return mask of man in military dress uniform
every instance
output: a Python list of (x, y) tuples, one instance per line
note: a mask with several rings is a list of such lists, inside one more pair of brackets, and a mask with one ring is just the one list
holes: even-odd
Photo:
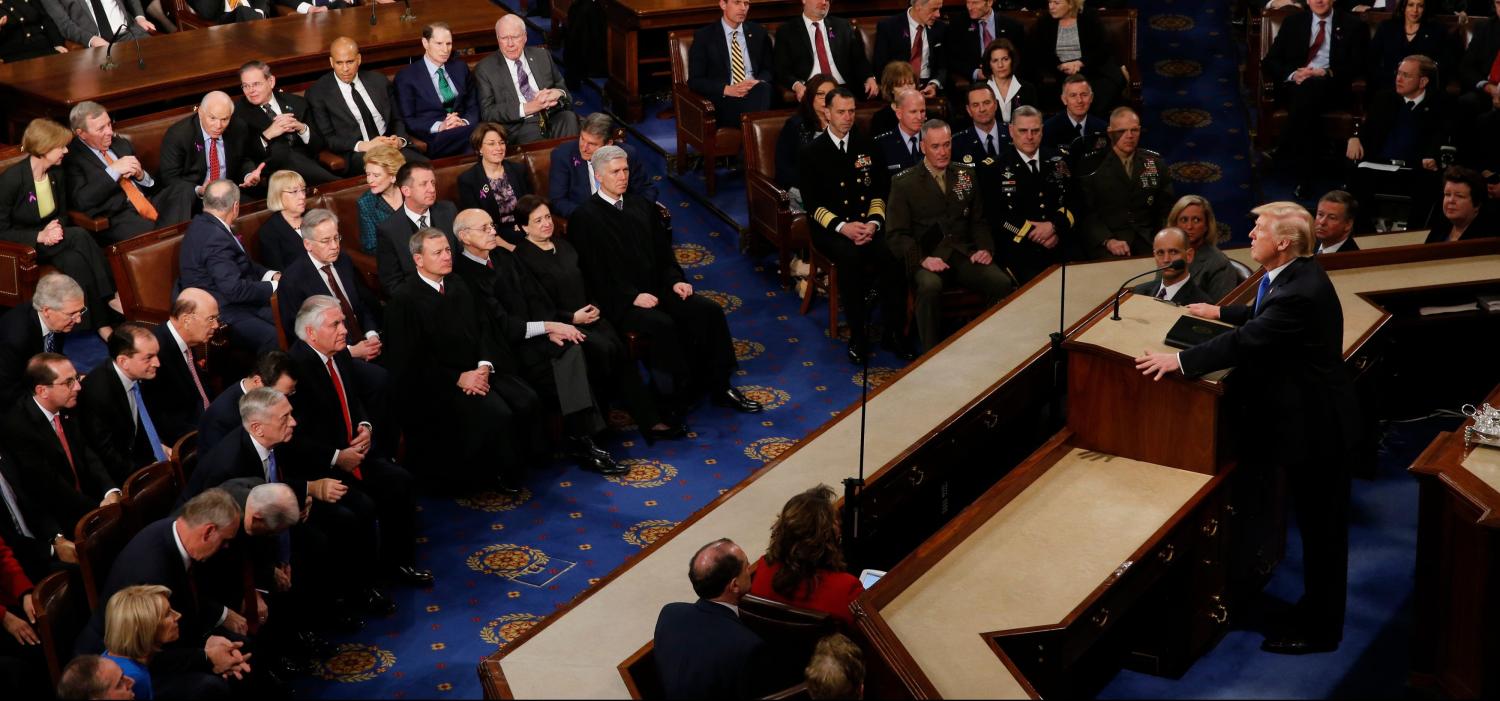
[(1072, 232), (1075, 221), (1070, 199), (1071, 171), (1063, 154), (1056, 148), (1042, 146), (1043, 122), (1041, 113), (1032, 106), (1022, 106), (1013, 113), (1010, 128), (1010, 144), (1001, 153), (994, 168), (997, 193), (991, 197), (989, 216), (1001, 263), (1023, 284), (1044, 271), (1048, 266), (1075, 258), (1077, 244)]
[(1093, 259), (1147, 255), (1151, 254), (1154, 233), (1162, 226), (1175, 200), (1165, 160), (1157, 153), (1138, 147), (1141, 130), (1139, 117), (1130, 107), (1119, 107), (1111, 113), (1108, 133), (1112, 148), (1096, 157), (1082, 159), (1080, 169), (1085, 215), (1083, 225), (1084, 256)]
[(923, 124), (923, 162), (898, 174), (891, 182), (889, 236), (892, 252), (903, 261), (912, 278), (915, 294), (915, 316), (923, 351), (930, 350), (940, 341), (940, 297), (945, 286), (957, 285), (982, 294), (991, 306), (1016, 287), (1013, 278), (995, 263), (993, 241), (985, 215), (974, 166), (951, 162), (952, 136), (948, 124), (934, 119)]
[(802, 192), (810, 223), (812, 244), (837, 265), (840, 275), (839, 295), (850, 327), (849, 360), (862, 365), (868, 352), (866, 294), (877, 289), (886, 331), (883, 345), (904, 360), (914, 355), (902, 332), (905, 318), (906, 288), (902, 268), (887, 246), (882, 231), (885, 225), (885, 196), (889, 182), (883, 163), (868, 138), (854, 130), (855, 96), (846, 88), (838, 87), (825, 97), (829, 115), (829, 128), (804, 147), (799, 157), (802, 167)]
[(898, 120), (897, 128), (875, 135), (875, 147), (882, 157), (888, 178), (918, 163), (922, 158), (921, 144), (922, 125), (926, 120), (926, 98), (919, 92), (910, 88), (903, 88), (897, 92), (893, 106)]

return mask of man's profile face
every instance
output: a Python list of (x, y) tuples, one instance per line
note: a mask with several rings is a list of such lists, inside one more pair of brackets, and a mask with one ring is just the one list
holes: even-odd
[(137, 381), (155, 378), (160, 365), (159, 354), (160, 346), (159, 341), (152, 335), (148, 334), (135, 339), (136, 353), (124, 356), (120, 361), (120, 366), (127, 377)]
[(436, 202), (435, 174), (432, 170), (424, 168), (416, 168), (411, 171), (408, 184), (401, 187), (404, 196), (411, 199), (413, 203), (428, 209)]
[(1262, 266), (1266, 266), (1276, 261), (1281, 249), (1289, 245), (1279, 241), (1273, 232), (1274, 220), (1266, 215), (1258, 215), (1255, 226), (1250, 233), (1252, 258)]
[(136, 699), (133, 689), (134, 679), (126, 675), (116, 662), (107, 658), (101, 658), (98, 669), (98, 678), (105, 691), (101, 698), (112, 700), (125, 700)]
[(1353, 221), (1349, 218), (1346, 205), (1330, 201), (1319, 201), (1315, 216), (1315, 235), (1320, 242), (1327, 243), (1335, 243), (1343, 240), (1352, 231)]
[(1407, 99), (1413, 98), (1425, 90), (1427, 83), (1426, 79), (1422, 78), (1419, 64), (1413, 60), (1403, 60), (1398, 66), (1395, 77), (1395, 89), (1398, 95)]
[(985, 18), (989, 15), (992, 6), (993, 0), (966, 0), (965, 6), (968, 17), (972, 20), (980, 20)]

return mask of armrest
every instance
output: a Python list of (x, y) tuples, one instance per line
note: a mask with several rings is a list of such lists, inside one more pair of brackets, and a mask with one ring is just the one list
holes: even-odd
[(673, 85), (673, 97), (677, 114), (679, 129), (698, 139), (711, 139), (717, 130), (716, 111), (713, 103), (692, 90), (683, 82)]
[(0, 241), (0, 259), (9, 258), (14, 258), (19, 270), (34, 269), (37, 263), (36, 259), (37, 253), (34, 246), (10, 241)]
[(408, 140), (408, 145), (421, 153), (426, 154), (428, 149), (428, 144), (424, 141), (420, 139), (409, 137)]
[(93, 233), (98, 233), (107, 230), (110, 225), (108, 217), (90, 217), (81, 212), (69, 210), (68, 214), (70, 219), (73, 224)]
[(343, 173), (347, 170), (348, 164), (346, 159), (328, 150), (323, 150), (318, 155), (318, 162), (331, 172), (338, 173)]

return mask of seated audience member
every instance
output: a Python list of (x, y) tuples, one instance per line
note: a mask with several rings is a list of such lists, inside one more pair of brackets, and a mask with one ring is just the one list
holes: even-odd
[(0, 23), (0, 62), (8, 63), (66, 52), (65, 40), (42, 3), (23, 2), (9, 3), (0, 10), (5, 21)]
[(364, 164), (365, 179), (369, 189), (359, 197), (356, 203), (358, 213), (361, 247), (365, 252), (373, 255), (377, 251), (378, 226), (403, 206), (404, 202), (400, 187), (396, 183), (397, 175), (406, 161), (400, 150), (384, 144), (376, 144), (365, 153)]
[(27, 382), (33, 391), (13, 405), (0, 421), (0, 439), (22, 467), (25, 486), (61, 524), (73, 524), (91, 509), (120, 500), (120, 490), (88, 443), (83, 428), (75, 415), (62, 412), (76, 408), (80, 377), (67, 357), (52, 353), (40, 353), (26, 363)]
[[(118, 592), (134, 585), (160, 585), (168, 590), (170, 609), (179, 613), (177, 640), (164, 643), (152, 659), (151, 680), (155, 696), (166, 698), (229, 698), (234, 687), (228, 677), (239, 678), (250, 672), (250, 658), (240, 650), (245, 643), (225, 636), (243, 637), (248, 631), (246, 619), (215, 597), (227, 584), (218, 570), (199, 566), (223, 549), (238, 534), (242, 511), (223, 490), (209, 490), (188, 501), (179, 514), (150, 523), (133, 536), (114, 561), (100, 595), (106, 603)], [(104, 653), (107, 606), (98, 606), (77, 640), (79, 654)]]
[(292, 396), (297, 386), (297, 381), (292, 369), (290, 356), (282, 350), (270, 350), (259, 356), (251, 373), (244, 378), (228, 386), (218, 395), (204, 412), (198, 425), (197, 449), (200, 456), (205, 455), (225, 437), (234, 432), (242, 423), (238, 403), (248, 392), (261, 387), (269, 387), (277, 390), (288, 396)]
[(1155, 152), (1139, 148), (1141, 128), (1139, 116), (1130, 107), (1120, 107), (1110, 114), (1109, 133), (1114, 146), (1092, 162), (1085, 162), (1079, 174), (1084, 206), (1083, 236), (1084, 256), (1093, 259), (1150, 254), (1154, 232), (1175, 199), (1164, 159)]
[(30, 395), (30, 389), (25, 382), (24, 371), (30, 358), (41, 352), (64, 353), (66, 336), (78, 326), (87, 312), (85, 292), (72, 278), (60, 273), (49, 273), (39, 280), (29, 304), (16, 305), (0, 317), (0, 412), (9, 407), (21, 397)]
[[(977, 168), (981, 187), (987, 194), (990, 208), (987, 213), (1001, 262), (1023, 285), (1053, 264), (1077, 258), (1072, 195), (1069, 191), (1072, 178), (1064, 156), (1058, 150), (1042, 145), (1043, 128), (1040, 112), (1029, 106), (1017, 108), (1009, 128), (1011, 146), (1004, 147), (993, 166)], [(1004, 174), (1012, 174), (1014, 179), (1004, 178)]]
[(451, 30), (445, 22), (435, 22), (424, 27), (422, 34), (423, 58), (410, 64), (395, 75), (394, 86), (399, 112), (408, 133), (424, 135), (428, 145), (427, 155), (430, 159), (470, 152), (469, 137), (479, 120), (478, 102), (470, 78), (468, 66), (462, 59), (453, 57), (453, 39)]
[(5, 542), (0, 539), (0, 628), (0, 683), (4, 684), (8, 695), (15, 694), (14, 698), (46, 698), (48, 683), (46, 672), (46, 660), (39, 635), (32, 625), (36, 624), (39, 605), (31, 594), (34, 585)]
[(998, 39), (986, 49), (986, 82), (996, 97), (998, 108), (997, 117), (999, 122), (1006, 125), (1010, 124), (1012, 112), (1022, 106), (1036, 106), (1040, 103), (1034, 87), (1021, 81), (1016, 72), (1018, 60), (1016, 48), (1008, 39)]
[(548, 200), (555, 214), (567, 218), (599, 188), (592, 162), (593, 156), (598, 149), (607, 145), (615, 145), (626, 153), (630, 171), (629, 192), (651, 202), (656, 201), (658, 194), (633, 146), (623, 143), (613, 144), (614, 121), (607, 113), (593, 113), (584, 119), (576, 142), (569, 142), (558, 146), (554, 149), (550, 163)]
[(686, 435), (686, 427), (680, 423), (668, 423), (642, 382), (634, 360), (612, 324), (602, 316), (598, 307), (590, 303), (583, 273), (579, 266), (578, 253), (569, 241), (555, 238), (550, 208), (540, 197), (529, 195), (518, 202), (515, 215), (522, 221), (523, 243), (517, 245), (515, 253), (534, 277), (544, 293), (543, 301), (551, 305), (552, 313), (543, 315), (576, 326), (584, 333), (583, 346), (596, 396), (608, 396), (612, 393), (622, 401), (648, 443), (666, 439), (677, 439)]
[(342, 254), (338, 217), (329, 209), (314, 209), (303, 217), (302, 253), (285, 269), (278, 294), (283, 328), (295, 333), (295, 317), (307, 298), (318, 295), (332, 295), (339, 303), (344, 315), (344, 324), (353, 343), (348, 343), (348, 350), (356, 360), (355, 371), (372, 391), (384, 392), (387, 373), (373, 364), (382, 351), (380, 305), (368, 287), (360, 282), (359, 275), (349, 257)]
[(1488, 195), (1482, 177), (1471, 169), (1460, 167), (1450, 167), (1443, 174), (1441, 209), (1435, 212), (1430, 223), (1430, 233), (1425, 242), (1431, 243), (1493, 237), (1500, 235), (1500, 220), (1493, 212), (1495, 207), (1487, 205)]
[(300, 174), (290, 170), (274, 172), (268, 182), (266, 208), (272, 212), (262, 224), (258, 231), (259, 261), (270, 269), (283, 270), (293, 262), (303, 257), (303, 239), (300, 233), (307, 206), (307, 184)]
[(458, 208), (448, 200), (438, 201), (435, 174), (431, 164), (424, 162), (409, 162), (398, 171), (396, 182), (402, 193), (403, 205), (401, 210), (389, 217), (377, 227), (377, 248), (376, 253), (379, 279), (386, 295), (391, 296), (416, 273), (410, 255), (405, 255), (411, 235), (421, 229), (431, 227), (442, 231), (448, 236), (450, 246), (456, 246), (457, 238), (451, 233)]
[(826, 0), (802, 0), (802, 12), (796, 21), (783, 21), (776, 31), (773, 52), (773, 77), (779, 87), (793, 92), (795, 99), (801, 100), (807, 87), (805, 80), (815, 74), (830, 75), (839, 84), (869, 100), (877, 96), (878, 87), (869, 57), (866, 53), (862, 35), (848, 19), (828, 15), (830, 3)]
[(187, 288), (178, 294), (168, 320), (153, 329), (160, 346), (158, 357), (160, 364), (156, 378), (142, 387), (144, 397), (159, 434), (165, 444), (173, 445), (184, 435), (198, 428), (200, 418), (210, 403), (203, 369), (198, 366), (198, 354), (193, 348), (203, 348), (220, 326), (219, 305), (211, 295), (201, 289)]
[(1442, 92), (1449, 83), (1457, 83), (1458, 45), (1443, 24), (1436, 18), (1437, 10), (1427, 11), (1439, 0), (1395, 0), (1385, 3), (1391, 11), (1391, 16), (1379, 24), (1369, 45), (1366, 101), (1378, 97), (1389, 89), (1401, 62), (1412, 55), (1424, 55), (1432, 58), (1442, 70), (1436, 72), (1430, 84), (1434, 90)]
[(522, 145), (541, 140), (571, 136), (578, 133), (579, 121), (560, 70), (555, 66), (547, 49), (526, 46), (527, 37), (525, 24), (518, 15), (508, 14), (496, 21), (495, 30), (499, 50), (481, 60), (473, 72), (479, 100), (479, 116), (483, 121), (502, 123), (513, 144)]
[(877, 109), (870, 119), (869, 133), (877, 136), (896, 129), (898, 125), (898, 113), (900, 108), (895, 98), (907, 89), (915, 89), (916, 85), (915, 75), (908, 63), (900, 61), (892, 61), (881, 70), (879, 99), (888, 105), (889, 109)]
[(949, 27), (947, 42), (948, 55), (947, 62), (950, 85), (953, 89), (965, 88), (970, 84), (983, 81), (985, 76), (985, 57), (992, 42), (1000, 38), (1008, 39), (1014, 46), (1024, 46), (1024, 29), (1019, 23), (995, 11), (994, 0), (965, 0), (966, 16)]
[(416, 502), (410, 473), (373, 450), (375, 431), (397, 433), (395, 424), (376, 424), (375, 407), (367, 405), (370, 394), (355, 369), (356, 361), (348, 351), (346, 321), (337, 298), (317, 294), (302, 303), (294, 325), (297, 340), (290, 353), (299, 381), (291, 404), (298, 424), (288, 449), (298, 462), (326, 466), (320, 473), (329, 473), (344, 481), (351, 491), (362, 493), (372, 502), (379, 523), (380, 563), (391, 581), (416, 586), (431, 585), (431, 571), (416, 567)]
[(304, 96), (276, 90), (276, 80), (269, 65), (259, 60), (251, 60), (241, 66), (239, 75), (244, 99), (235, 103), (233, 120), (244, 125), (254, 140), (258, 138), (263, 150), (266, 165), (262, 173), (289, 170), (297, 172), (311, 185), (319, 185), (339, 179), (319, 162), (318, 155), (324, 146), (323, 138), (311, 126), (310, 105)]
[(1316, 208), (1314, 232), (1318, 241), (1316, 255), (1340, 252), (1358, 251), (1359, 247), (1353, 235), (1354, 226), (1359, 213), (1358, 201), (1347, 192), (1340, 190), (1332, 190), (1321, 197)]
[(133, 689), (137, 699), (154, 699), (150, 668), (152, 660), (161, 650), (163, 646), (178, 641), (180, 634), (178, 622), (182, 614), (172, 608), (171, 591), (166, 587), (154, 584), (126, 586), (111, 596), (106, 605), (104, 642), (106, 651), (102, 656), (118, 664), (124, 674), (133, 680)]
[(425, 160), (418, 151), (408, 145), (408, 134), (392, 104), (390, 83), (379, 71), (360, 71), (361, 59), (357, 42), (348, 37), (338, 37), (330, 45), (330, 61), (333, 71), (321, 77), (304, 93), (312, 110), (314, 130), (325, 139), (330, 151), (345, 158), (348, 164), (347, 175), (364, 172), (363, 154), (377, 144), (383, 144), (402, 151), (407, 160)]
[(227, 326), (230, 342), (257, 353), (276, 348), (278, 341), (269, 303), (279, 281), (280, 273), (265, 267), (249, 256), (234, 227), (240, 212), (240, 190), (232, 181), (216, 179), (205, 187), (202, 213), (195, 217), (184, 232), (180, 249), (178, 289), (197, 288), (209, 292), (218, 303), (220, 317)]
[(766, 553), (756, 565), (749, 594), (797, 607), (826, 612), (845, 625), (853, 626), (853, 616), (848, 606), (865, 590), (858, 578), (846, 572), (839, 535), (839, 518), (833, 490), (825, 485), (818, 485), (792, 497), (787, 501), (771, 529), (771, 537)]
[[(106, 47), (115, 41), (144, 39), (156, 30), (156, 26), (146, 18), (140, 0), (112, 0), (98, 3), (98, 10), (90, 0), (55, 0), (42, 3), (59, 32), (67, 40), (88, 48)], [(152, 10), (159, 13), (159, 3)]]
[(472, 131), (471, 144), (479, 159), (472, 168), (458, 175), (458, 207), (462, 209), (481, 209), (490, 215), (502, 237), (513, 243), (520, 239), (514, 213), (517, 201), (532, 193), (530, 173), (524, 164), (506, 160), (507, 146), (505, 128), (494, 122), (482, 122)]
[[(1445, 99), (1435, 80), (1437, 65), (1427, 56), (1413, 55), (1400, 62), (1396, 70), (1394, 92), (1384, 91), (1370, 98), (1367, 113), (1347, 142), (1348, 176), (1353, 196), (1370, 203), (1375, 193), (1401, 193), (1412, 195), (1406, 222), (1426, 221), (1433, 207), (1434, 194), (1438, 189), (1440, 148), (1448, 140), (1449, 122)], [(1403, 170), (1391, 172), (1359, 167), (1362, 162), (1402, 166)]]
[(95, 102), (85, 100), (70, 109), (69, 124), (76, 138), (63, 159), (71, 207), (89, 217), (107, 217), (109, 228), (97, 234), (102, 243), (118, 243), (154, 229), (173, 225), (188, 220), (196, 201), (192, 188), (168, 178), (154, 178), (145, 170), (128, 139), (115, 139), (112, 119), (103, 106)]
[(1351, 82), (1359, 77), (1365, 66), (1365, 52), (1370, 32), (1356, 15), (1333, 7), (1333, 0), (1308, 0), (1308, 10), (1287, 16), (1262, 62), (1262, 72), (1276, 87), (1276, 102), (1289, 111), (1286, 121), (1282, 126), (1275, 154), (1276, 166), (1295, 173), (1298, 198), (1309, 197), (1311, 179), (1323, 154), (1329, 150), (1331, 138), (1324, 130), (1322, 114), (1349, 101)]
[(1043, 92), (1039, 97), (1050, 105), (1057, 98), (1064, 80), (1074, 74), (1083, 74), (1094, 89), (1095, 101), (1093, 112), (1102, 116), (1124, 101), (1125, 78), (1121, 70), (1121, 57), (1115, 56), (1103, 24), (1093, 9), (1085, 9), (1083, 0), (1049, 0), (1043, 13), (1029, 33), (1029, 45), (1024, 53)]
[(1241, 282), (1240, 276), (1227, 257), (1218, 247), (1220, 235), (1219, 226), (1210, 203), (1200, 195), (1184, 195), (1174, 203), (1166, 219), (1166, 225), (1181, 229), (1188, 236), (1188, 243), (1195, 251), (1188, 270), (1199, 288), (1213, 301), (1219, 301)]
[(62, 164), (72, 137), (65, 127), (48, 119), (34, 119), (26, 127), (20, 146), (26, 156), (0, 174), (0, 238), (35, 248), (37, 263), (53, 266), (76, 281), (84, 289), (87, 302), (95, 309), (83, 325), (87, 328), (112, 326), (123, 319), (121, 304), (105, 258), (98, 245), (84, 229), (69, 224), (69, 188)]
[[(515, 362), (504, 345), (495, 342), (489, 315), (484, 313), (478, 296), (460, 276), (452, 275), (454, 254), (443, 231), (428, 227), (410, 236), (409, 250), (416, 270), (394, 293), (386, 308), (387, 338), (386, 365), (392, 372), (394, 405), (399, 409), (406, 434), (409, 464), (417, 465), (432, 480), (468, 487), (480, 485), (512, 497), (520, 493), (523, 457), (529, 457), (528, 432), (538, 400), (536, 393), (516, 375)], [(445, 438), (435, 439), (431, 432), (441, 426)]]
[(237, 183), (243, 188), (254, 188), (260, 184), (263, 166), (259, 161), (264, 155), (259, 143), (252, 138), (244, 124), (233, 120), (234, 105), (232, 99), (223, 91), (211, 91), (202, 98), (196, 112), (173, 124), (165, 133), (161, 143), (160, 167), (163, 179), (183, 183), (194, 188), (195, 194), (203, 197), (206, 185), (221, 178)]
[(200, 17), (209, 22), (216, 24), (223, 24), (264, 19), (271, 16), (268, 0), (189, 0), (189, 7)]
[(1210, 304), (1214, 301), (1199, 289), (1191, 275), (1189, 266), (1195, 253), (1188, 243), (1186, 233), (1175, 227), (1167, 227), (1158, 232), (1153, 241), (1154, 267), (1164, 268), (1178, 261), (1183, 261), (1184, 268), (1164, 270), (1153, 280), (1136, 285), (1131, 290), (1136, 294), (1172, 302), (1180, 306), (1196, 303)]
[(757, 665), (769, 655), (766, 642), (738, 619), (738, 604), (751, 587), (750, 563), (742, 549), (731, 540), (719, 539), (700, 548), (690, 562), (689, 579), (698, 598), (694, 603), (673, 602), (663, 606), (654, 629), (654, 654), (665, 697), (671, 699), (751, 699), (774, 690), (776, 685), (767, 683), (770, 676)]
[(830, 77), (818, 73), (808, 79), (809, 90), (805, 91), (796, 111), (788, 117), (782, 128), (776, 144), (774, 171), (776, 184), (791, 193), (795, 205), (800, 211), (802, 202), (799, 185), (799, 152), (828, 128), (826, 97), (837, 85)]
[[(358, 0), (274, 0), (278, 6), (289, 8), (300, 14), (314, 14), (326, 12), (330, 10), (347, 8), (359, 4)], [(394, 2), (394, 0), (371, 0), (375, 2)]]
[(758, 23), (746, 20), (750, 7), (750, 0), (723, 0), (720, 20), (695, 31), (688, 59), (688, 87), (714, 103), (719, 127), (738, 128), (743, 114), (769, 109), (772, 101), (772, 47), (767, 30)]
[(591, 162), (600, 188), (574, 211), (575, 226), (570, 227), (592, 295), (599, 301), (604, 316), (623, 330), (636, 332), (651, 340), (647, 363), (660, 392), (671, 399), (673, 410), (681, 416), (699, 395), (708, 394), (714, 404), (756, 414), (763, 408), (730, 383), (738, 365), (723, 308), (708, 298), (696, 295), (671, 250), (670, 235), (653, 203), (625, 189), (630, 176), (626, 151), (607, 145), (595, 151)]
[(63, 701), (82, 701), (100, 699), (136, 699), (133, 689), (134, 680), (125, 674), (116, 662), (97, 655), (77, 655), (65, 666), (60, 677), (56, 691), (57, 698)]
[(116, 484), (123, 484), (137, 469), (169, 458), (170, 449), (163, 443), (143, 398), (142, 383), (154, 379), (160, 367), (160, 343), (149, 327), (138, 322), (127, 322), (118, 326), (107, 344), (109, 359), (104, 367), (97, 367), (83, 379), (78, 401), (88, 442)]
[[(1481, 115), (1489, 116), (1495, 113), (1494, 103), (1500, 99), (1500, 71), (1496, 67), (1500, 57), (1500, 22), (1492, 20), (1474, 28), (1457, 70), (1461, 92), (1455, 104), (1455, 133), (1463, 140), (1460, 144), (1460, 152), (1472, 151), (1473, 139), (1484, 136), (1482, 131), (1470, 128)], [(1471, 6), (1483, 6), (1481, 2), (1470, 2)], [(1500, 8), (1487, 14), (1500, 14)]]
[(33, 581), (40, 581), (53, 571), (64, 569), (67, 564), (77, 564), (75, 544), (63, 535), (58, 519), (38, 496), (33, 496), (31, 475), (4, 449), (0, 447), (0, 503), (4, 508), (4, 513), (0, 513), (0, 540), (6, 543), (28, 577)]
[[(990, 307), (1016, 287), (1015, 280), (994, 260), (994, 243), (977, 185), (977, 178), (973, 166), (951, 162), (951, 135), (948, 125), (940, 120), (930, 120), (923, 125), (923, 163), (892, 178), (887, 223), (889, 227), (888, 243), (897, 259), (904, 262), (915, 297), (915, 318), (923, 351), (931, 350), (941, 340), (939, 306), (942, 289), (956, 285), (978, 292)], [(1040, 118), (1033, 117), (1039, 142)]]
[(908, 62), (914, 72), (916, 87), (926, 98), (936, 97), (942, 88), (941, 80), (947, 77), (946, 63), (948, 50), (945, 44), (946, 24), (940, 21), (939, 14), (942, 8), (942, 0), (911, 0), (906, 11), (880, 20), (877, 24), (872, 60), (873, 66), (885, 66), (894, 61)]
[(865, 671), (862, 650), (851, 640), (840, 632), (823, 637), (816, 645), (812, 658), (804, 671), (808, 695), (813, 699), (863, 699)]
[(1104, 134), (1107, 130), (1108, 124), (1104, 119), (1091, 113), (1093, 93), (1086, 77), (1081, 74), (1073, 74), (1064, 80), (1061, 96), (1064, 110), (1047, 119), (1044, 124), (1043, 145), (1058, 149), (1081, 157), (1088, 149), (1085, 145), (1091, 137)]
[(875, 147), (879, 154), (879, 161), (885, 165), (887, 177), (891, 177), (902, 171), (919, 163), (923, 156), (921, 141), (923, 134), (922, 124), (927, 121), (926, 100), (917, 90), (905, 89), (898, 93), (894, 107), (897, 120), (897, 128), (874, 136)]

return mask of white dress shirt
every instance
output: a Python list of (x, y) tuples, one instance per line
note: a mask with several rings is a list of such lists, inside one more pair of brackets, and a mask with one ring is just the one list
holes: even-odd
[(843, 86), (846, 82), (836, 63), (828, 33), (826, 21), (817, 22), (818, 27), (815, 31), (813, 27), (814, 21), (802, 14), (801, 18), (808, 36), (810, 49), (812, 56), (811, 68), (808, 75), (804, 76), (804, 80), (818, 73), (820, 67), (818, 61), (816, 32), (822, 32), (825, 50), (828, 54), (829, 68), (836, 83)]
[[(937, 76), (932, 76), (930, 70), (931, 46), (929, 40), (929, 29), (924, 25), (920, 25), (923, 27), (921, 36), (922, 48), (922, 54), (920, 68), (916, 77), (919, 86), (926, 82), (940, 83)], [(917, 28), (919, 24), (912, 16), (909, 9), (906, 14), (908, 28), (908, 38), (917, 36)], [(909, 42), (905, 48), (904, 55), (909, 58), (911, 46)]]
[[(341, 94), (363, 137), (362, 142), (385, 134), (386, 128), (385, 121), (357, 75), (351, 84), (338, 79), (334, 81), (339, 85)], [(376, 127), (381, 132), (378, 134), (368, 134), (360, 112), (354, 101), (356, 93), (364, 102), (372, 116)]]

